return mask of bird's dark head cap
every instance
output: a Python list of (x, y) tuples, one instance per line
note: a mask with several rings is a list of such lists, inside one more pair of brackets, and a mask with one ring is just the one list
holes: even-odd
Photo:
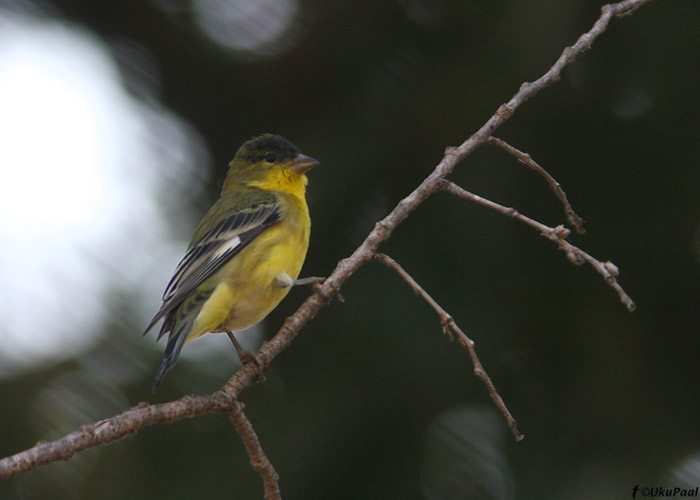
[(288, 140), (278, 135), (270, 134), (264, 134), (249, 140), (243, 144), (236, 156), (251, 163), (257, 163), (264, 160), (270, 155), (274, 155), (276, 163), (285, 163), (292, 160), (300, 154), (300, 149)]

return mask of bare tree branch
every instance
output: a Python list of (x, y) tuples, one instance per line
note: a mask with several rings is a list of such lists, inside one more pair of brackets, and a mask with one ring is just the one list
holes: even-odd
[(178, 400), (163, 404), (153, 405), (143, 402), (119, 415), (85, 426), (57, 440), (49, 442), (41, 442), (32, 448), (0, 460), (0, 479), (14, 476), (37, 466), (61, 460), (67, 460), (80, 451), (115, 441), (149, 426), (160, 423), (170, 423), (184, 419), (228, 409), (229, 405), (227, 401), (204, 396), (186, 396)]
[(392, 269), (409, 284), (415, 293), (423, 298), (436, 312), (440, 318), (443, 330), (454, 341), (454, 336), (451, 331), (457, 335), (457, 340), (468, 352), (473, 363), (475, 375), (480, 378), (487, 388), (492, 399), (496, 405), (500, 409), (516, 440), (520, 442), (525, 436), (518, 430), (516, 421), (511, 414), (480, 361), (475, 349), (475, 344), (458, 326), (451, 315), (446, 311), (423, 289), (420, 284), (395, 261), (387, 255), (381, 253), (377, 253), (372, 257)]
[(573, 264), (579, 265), (587, 261), (595, 269), (618, 294), (622, 303), (627, 307), (629, 311), (634, 311), (636, 307), (634, 302), (619, 284), (616, 278), (619, 274), (618, 268), (610, 261), (602, 263), (565, 239), (570, 235), (570, 230), (561, 225), (554, 228), (545, 225), (520, 213), (513, 208), (503, 206), (466, 190), (447, 180), (443, 180), (441, 187), (446, 191), (461, 197), (485, 206), (504, 215), (514, 218), (538, 230), (541, 234), (557, 244), (565, 252), (567, 257)]
[[(154, 424), (167, 423), (208, 413), (223, 412), (230, 414), (239, 404), (237, 395), (254, 380), (277, 355), (289, 346), (303, 326), (317, 314), (323, 305), (339, 294), (340, 287), (361, 266), (373, 259), (380, 245), (403, 220), (431, 195), (441, 189), (457, 190), (446, 186), (444, 178), (464, 159), (488, 139), (501, 124), (510, 118), (523, 103), (559, 79), (561, 71), (579, 55), (589, 49), (596, 38), (606, 31), (613, 20), (629, 14), (651, 0), (625, 0), (618, 3), (603, 6), (601, 15), (589, 31), (581, 35), (573, 46), (565, 48), (559, 58), (547, 72), (535, 81), (523, 83), (517, 93), (506, 103), (500, 106), (478, 131), (457, 147), (447, 149), (445, 155), (432, 172), (382, 220), (378, 222), (363, 242), (349, 257), (342, 260), (315, 293), (308, 297), (295, 313), (286, 320), (276, 335), (269, 341), (264, 343), (255, 357), (257, 363), (247, 363), (218, 391), (211, 396), (186, 396), (178, 400), (158, 405), (143, 403), (117, 416), (86, 426), (54, 441), (41, 443), (31, 448), (0, 460), (0, 479), (15, 476), (36, 466), (70, 458), (79, 451), (114, 441)], [(547, 228), (545, 234), (563, 247), (572, 261), (588, 261), (616, 289), (630, 310), (633, 304), (614, 279), (618, 271), (612, 263), (601, 263), (564, 240), (569, 231), (562, 227)], [(486, 382), (487, 378), (473, 351), (473, 343), (451, 321), (448, 325), (472, 355), (476, 373)], [(255, 449), (251, 461), (256, 464)]]
[(488, 143), (496, 146), (504, 150), (514, 156), (519, 161), (535, 171), (545, 178), (552, 190), (564, 206), (565, 213), (569, 222), (576, 230), (580, 234), (586, 233), (583, 227), (583, 220), (576, 214), (571, 206), (565, 193), (558, 182), (542, 167), (532, 159), (530, 155), (519, 150), (501, 139), (492, 136), (488, 138)]
[(281, 500), (281, 494), (278, 482), (279, 477), (274, 468), (261, 447), (259, 440), (250, 422), (243, 411), (245, 405), (237, 400), (234, 400), (232, 407), (228, 412), (228, 416), (236, 428), (243, 441), (251, 461), (252, 466), (261, 476), (263, 480), (266, 500)]

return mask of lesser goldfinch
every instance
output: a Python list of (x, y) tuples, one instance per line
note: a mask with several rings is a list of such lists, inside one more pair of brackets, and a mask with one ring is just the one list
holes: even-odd
[(146, 329), (145, 334), (163, 317), (164, 322), (157, 339), (169, 332), (167, 346), (153, 386), (154, 392), (165, 374), (176, 362), (184, 344), (209, 332), (226, 332), (241, 355), (241, 350), (232, 333), (256, 324), (268, 315), (286, 295), (292, 285), (308, 281), (297, 280), (308, 249), (310, 230), (310, 218), (305, 196), (307, 181), (305, 173), (320, 162), (304, 154), (291, 142), (277, 135), (265, 134), (245, 142), (231, 161), (220, 196), (197, 227), (184, 257), (177, 267), (163, 295), (163, 304)]

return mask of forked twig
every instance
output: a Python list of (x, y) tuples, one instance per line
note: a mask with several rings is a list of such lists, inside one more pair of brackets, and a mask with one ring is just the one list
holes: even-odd
[(463, 198), (485, 206), (499, 213), (516, 219), (538, 230), (541, 234), (557, 244), (565, 252), (567, 257), (573, 264), (578, 265), (588, 262), (618, 294), (621, 301), (629, 311), (634, 311), (636, 307), (634, 302), (619, 284), (616, 278), (620, 273), (616, 265), (609, 261), (601, 262), (571, 243), (566, 239), (570, 234), (570, 230), (561, 225), (553, 228), (545, 225), (520, 213), (513, 208), (501, 205), (470, 192), (447, 180), (443, 179), (441, 189)]

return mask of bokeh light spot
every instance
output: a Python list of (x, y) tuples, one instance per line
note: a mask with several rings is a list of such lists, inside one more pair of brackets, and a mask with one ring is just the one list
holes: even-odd
[(216, 43), (230, 50), (251, 53), (255, 55), (267, 56), (282, 53), (290, 47), (293, 41), (294, 24), (299, 8), (297, 0), (260, 0), (253, 2), (246, 0), (195, 0), (194, 7), (196, 21), (204, 33)]

